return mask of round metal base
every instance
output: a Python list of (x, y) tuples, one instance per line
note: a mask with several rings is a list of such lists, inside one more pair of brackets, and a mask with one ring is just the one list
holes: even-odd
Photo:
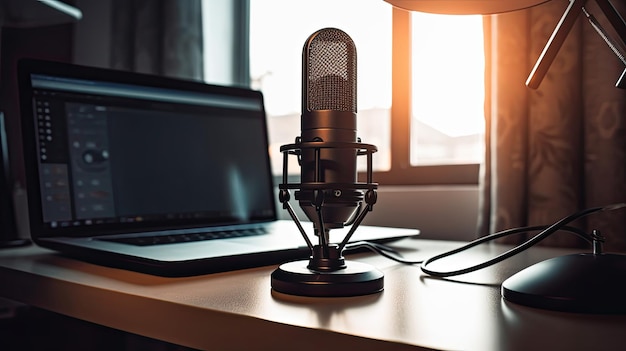
[(293, 295), (315, 297), (342, 297), (366, 295), (381, 292), (384, 286), (384, 276), (382, 272), (370, 265), (358, 262), (346, 262), (346, 268), (327, 272), (313, 271), (307, 268), (309, 264), (309, 260), (301, 260), (280, 265), (271, 275), (271, 285), (274, 290), (278, 292)]

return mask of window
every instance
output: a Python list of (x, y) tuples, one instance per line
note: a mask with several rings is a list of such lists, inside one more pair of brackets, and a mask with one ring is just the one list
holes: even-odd
[(437, 15), (414, 12), (412, 16), (412, 110), (410, 148), (410, 162), (412, 166), (442, 164), (478, 163), (483, 159), (484, 115), (484, 57), (482, 16), (478, 15), (467, 16)]
[[(434, 75), (435, 81), (428, 82), (419, 75), (417, 80), (412, 72), (420, 72), (420, 67), (425, 66), (434, 70), (431, 65), (439, 66), (447, 56), (438, 49), (427, 50), (414, 42), (414, 37), (431, 36), (439, 35), (439, 31), (427, 23), (427, 17), (432, 17), (433, 21), (440, 22), (441, 15), (422, 14), (393, 9), (392, 109), (391, 148), (391, 169), (387, 172), (377, 172), (374, 179), (381, 184), (478, 184), (479, 163), (482, 159), (483, 138), (480, 134), (467, 137), (475, 142), (473, 155), (478, 155), (476, 162), (457, 156), (455, 162), (450, 161), (450, 157), (420, 157), (419, 149), (431, 146), (442, 147), (440, 141), (432, 142), (425, 138), (420, 138), (420, 129), (430, 127), (421, 123), (417, 123), (417, 118), (427, 119), (427, 116), (419, 116), (420, 104), (442, 96), (434, 87), (443, 82), (453, 86), (451, 82), (445, 81), (442, 75)], [(476, 92), (484, 91), (484, 59), (466, 60), (467, 52), (459, 52), (456, 56), (460, 61), (476, 63), (472, 68), (457, 69), (457, 64), (446, 64), (442, 71), (450, 70), (457, 74), (474, 72), (473, 87), (465, 87)], [(469, 45), (482, 51), (483, 38), (481, 17), (477, 17), (474, 21), (458, 26), (454, 25), (454, 32), (474, 32), (470, 40), (477, 45)], [(484, 114), (483, 106), (484, 100), (482, 95), (474, 100), (473, 109), (468, 106), (464, 107), (463, 119), (473, 115), (478, 122)], [(454, 48), (461, 48), (469, 38), (460, 39), (454, 35), (444, 40), (438, 39)], [(429, 66), (419, 61), (429, 51), (437, 60)], [(448, 100), (439, 104), (459, 104), (458, 94), (446, 93)], [(447, 119), (443, 125), (453, 125), (458, 115), (439, 116)], [(463, 22), (465, 16), (452, 16), (448, 20)], [(421, 83), (428, 89), (422, 90), (418, 89)], [(413, 22), (424, 21), (413, 27)], [(484, 57), (479, 50), (476, 55)], [(427, 28), (420, 28), (421, 24), (425, 24)], [(437, 94), (436, 98), (426, 94)], [(482, 130), (482, 123), (476, 122)], [(430, 150), (431, 156), (437, 152)], [(418, 92), (415, 96), (412, 91)]]
[[(249, 2), (250, 10), (250, 77), (252, 87), (263, 91), (267, 108), (273, 172), (280, 174), (282, 170), (282, 156), (279, 151), (281, 145), (291, 143), (300, 135), (301, 67), (303, 45), (310, 34), (324, 27), (334, 27), (344, 30), (354, 40), (357, 51), (357, 81), (358, 135), (364, 143), (376, 145), (379, 150), (374, 156), (375, 181), (384, 184), (477, 184), (479, 165), (483, 157), (484, 114), (483, 110), (484, 66), (482, 20), (481, 16), (446, 16), (408, 12), (394, 8), (383, 0), (320, 0), (312, 1), (264, 0)], [(299, 170), (296, 162), (290, 162), (290, 173), (298, 174)]]

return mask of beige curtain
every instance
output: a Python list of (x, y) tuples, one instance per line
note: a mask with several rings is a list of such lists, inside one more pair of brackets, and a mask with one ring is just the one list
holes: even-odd
[[(492, 16), (486, 19), (487, 65), (486, 76), (487, 82), (486, 117), (487, 121), (486, 160), (481, 170), (481, 189), (479, 231), (481, 235), (519, 226), (548, 224), (581, 209), (626, 201), (626, 92), (613, 86), (625, 68), (582, 15), (581, 15), (538, 90), (530, 90), (524, 83), (536, 60), (568, 4), (568, 0), (556, 0), (527, 10)], [(626, 209), (592, 215), (574, 224), (589, 232), (597, 228), (607, 238), (606, 251), (626, 251)], [(541, 242), (550, 245), (587, 247), (583, 241), (565, 233), (559, 233)], [(606, 28), (612, 28), (593, 1), (588, 1), (588, 8)], [(612, 1), (621, 14), (626, 14), (624, 1)], [(503, 240), (514, 243), (524, 240), (520, 235)]]
[(203, 80), (203, 56), (201, 0), (114, 0), (112, 4), (113, 21), (112, 38), (111, 63), (112, 68), (188, 79)]

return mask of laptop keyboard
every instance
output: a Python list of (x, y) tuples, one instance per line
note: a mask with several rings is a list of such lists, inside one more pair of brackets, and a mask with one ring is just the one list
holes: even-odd
[(139, 246), (144, 246), (159, 245), (190, 242), (210, 240), (232, 238), (267, 234), (267, 230), (264, 228), (251, 228), (249, 229), (243, 229), (216, 231), (193, 233), (187, 233), (164, 235), (145, 236), (124, 238), (101, 238), (100, 240), (127, 244)]

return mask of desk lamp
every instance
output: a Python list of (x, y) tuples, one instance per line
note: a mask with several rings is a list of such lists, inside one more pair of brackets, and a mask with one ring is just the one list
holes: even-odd
[[(523, 305), (546, 309), (585, 313), (626, 313), (626, 255), (602, 253), (601, 239), (594, 239), (593, 253), (560, 256), (537, 263), (515, 274), (503, 282), (501, 290), (502, 295), (506, 300)], [(595, 0), (621, 40), (620, 44), (613, 40), (585, 9), (586, 0), (570, 0), (569, 4), (548, 41), (527, 80), (526, 85), (533, 89), (538, 88), (548, 69), (580, 14), (584, 13), (593, 27), (626, 67), (626, 54), (622, 53), (621, 44), (626, 43), (626, 24), (609, 0)], [(550, 0), (384, 0), (394, 6), (405, 10), (444, 14), (493, 14), (518, 10), (545, 3)], [(626, 88), (626, 69), (616, 83), (617, 88)]]

